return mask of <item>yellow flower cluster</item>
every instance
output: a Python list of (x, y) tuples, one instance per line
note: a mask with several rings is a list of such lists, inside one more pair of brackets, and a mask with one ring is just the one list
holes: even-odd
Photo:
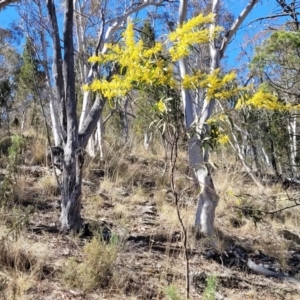
[(223, 145), (227, 145), (229, 143), (229, 139), (228, 135), (224, 134), (222, 134), (218, 136), (217, 141), (219, 144)]
[(127, 28), (123, 34), (123, 38), (124, 42), (122, 46), (118, 44), (114, 45), (111, 44), (107, 45), (109, 51), (107, 55), (94, 56), (90, 57), (89, 62), (98, 63), (115, 62), (121, 69), (122, 75), (118, 74), (113, 76), (110, 81), (104, 80), (97, 80), (88, 87), (84, 85), (84, 89), (90, 88), (89, 89), (95, 92), (100, 92), (109, 99), (124, 95), (134, 88), (144, 85), (165, 85), (174, 86), (174, 81), (172, 77), (173, 70), (171, 66), (167, 66), (165, 61), (161, 58), (157, 58), (158, 54), (162, 51), (162, 43), (156, 43), (154, 47), (149, 49), (145, 48), (141, 40), (137, 42), (135, 41), (134, 34), (133, 24), (129, 23)]
[(208, 124), (214, 124), (219, 121), (224, 121), (228, 118), (227, 117), (224, 113), (219, 113), (221, 114), (217, 114), (210, 118), (205, 122)]
[(189, 89), (202, 88), (206, 88), (206, 96), (208, 101), (212, 99), (226, 100), (233, 96), (235, 96), (240, 89), (241, 88), (235, 87), (227, 87), (236, 79), (236, 75), (233, 71), (229, 73), (224, 76), (220, 75), (220, 70), (218, 69), (209, 74), (204, 74), (199, 71), (192, 75), (186, 75), (183, 79), (182, 83), (184, 88)]
[[(110, 100), (116, 97), (124, 96), (130, 91), (134, 89), (139, 89), (145, 86), (160, 86), (167, 85), (171, 87), (175, 87), (175, 81), (173, 73), (173, 64), (161, 56), (163, 50), (163, 44), (158, 42), (151, 48), (145, 48), (143, 42), (135, 40), (133, 23), (129, 23), (126, 30), (124, 31), (122, 43), (106, 45), (108, 50), (107, 54), (90, 57), (89, 62), (102, 64), (113, 62), (120, 71), (113, 75), (109, 80), (101, 79), (95, 80), (92, 84), (83, 86), (83, 90), (89, 90), (102, 93), (102, 95)], [(198, 43), (207, 43), (211, 37), (207, 25), (212, 22), (213, 18), (212, 14), (205, 16), (201, 14), (200, 15), (188, 21), (169, 35), (169, 39), (173, 42), (173, 46), (169, 50), (170, 55), (173, 60), (177, 60), (183, 56), (188, 55), (188, 49), (190, 45)], [(210, 74), (198, 72), (193, 75), (188, 75), (183, 78), (182, 83), (183, 87), (189, 89), (204, 88), (207, 92), (207, 100), (214, 98), (221, 99), (227, 99), (238, 91), (232, 87), (228, 88), (229, 84), (235, 79), (235, 73), (230, 73), (222, 77), (220, 71), (217, 70)], [(217, 28), (215, 32), (221, 29)]]
[(167, 109), (165, 104), (162, 99), (157, 102), (156, 107), (159, 112), (164, 113), (166, 110)]
[(280, 110), (288, 110), (294, 108), (295, 108), (288, 104), (286, 104), (279, 102), (277, 97), (269, 92), (261, 88), (252, 96), (245, 95), (238, 99), (237, 103), (235, 107), (236, 109), (240, 109), (245, 106), (249, 106), (253, 107), (257, 109)]
[[(178, 28), (173, 32), (169, 36), (169, 41), (173, 42), (173, 46), (169, 50), (169, 52), (173, 61), (177, 61), (181, 58), (186, 57), (190, 52), (190, 46), (197, 44), (208, 43), (212, 37), (210, 29), (206, 26), (213, 21), (213, 14), (209, 14), (205, 16), (203, 14), (199, 14), (199, 15), (191, 19)], [(223, 27), (215, 27), (213, 33), (214, 35), (221, 31)]]

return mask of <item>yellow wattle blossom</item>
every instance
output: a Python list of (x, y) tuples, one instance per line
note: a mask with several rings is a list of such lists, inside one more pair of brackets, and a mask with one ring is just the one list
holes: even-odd
[(213, 124), (219, 121), (224, 121), (228, 118), (227, 117), (224, 113), (219, 113), (221, 114), (218, 114), (210, 118), (205, 122), (208, 124)]
[(222, 134), (218, 136), (217, 141), (218, 143), (222, 145), (226, 145), (228, 144), (230, 140), (228, 136), (229, 135), (223, 134)]
[(157, 102), (156, 107), (159, 112), (164, 113), (166, 110), (167, 109), (165, 104), (162, 99)]
[[(173, 42), (173, 46), (169, 50), (170, 56), (171, 54), (172, 61), (176, 61), (190, 54), (190, 46), (198, 44), (208, 43), (212, 39), (211, 32), (207, 25), (213, 22), (213, 14), (209, 14), (205, 16), (203, 14), (199, 14), (199, 15), (189, 20), (185, 23), (180, 26), (174, 31), (169, 34), (169, 41)], [(216, 26), (213, 33), (215, 35), (224, 28)]]
[(279, 102), (277, 97), (269, 92), (264, 90), (263, 88), (260, 88), (253, 96), (245, 95), (238, 99), (235, 109), (240, 109), (245, 106), (251, 106), (257, 109), (279, 110), (286, 110), (295, 109), (292, 105)]
[[(152, 48), (145, 48), (142, 40), (136, 41), (134, 35), (134, 28), (133, 23), (129, 23), (126, 29), (123, 33), (123, 38), (122, 43), (105, 45), (108, 50), (106, 54), (90, 57), (89, 62), (102, 64), (113, 62), (119, 70), (116, 75), (112, 76), (109, 81), (104, 79), (97, 79), (92, 84), (83, 86), (83, 90), (89, 90), (102, 93), (108, 100), (126, 95), (130, 91), (134, 89), (139, 89), (145, 86), (168, 86), (175, 88), (177, 84), (173, 74), (173, 64), (161, 57), (164, 50), (163, 44), (156, 42)], [(173, 42), (173, 46), (169, 50), (173, 60), (178, 59), (183, 56), (188, 54), (190, 45), (207, 42), (211, 39), (208, 25), (212, 22), (213, 18), (212, 14), (205, 16), (201, 14), (196, 17), (189, 20), (169, 35), (169, 39)], [(186, 75), (182, 80), (183, 88), (192, 89), (202, 88), (206, 90), (208, 100), (214, 98), (222, 100), (227, 99), (237, 92), (237, 89), (227, 87), (235, 78), (235, 73), (229, 73), (224, 76), (220, 76), (220, 70), (217, 70), (210, 74), (206, 74), (199, 71), (192, 75)], [(160, 111), (167, 109), (160, 101)], [(221, 28), (217, 28), (214, 32), (218, 32)], [(173, 55), (171, 51), (175, 51)]]
[(234, 196), (234, 193), (232, 189), (228, 189), (227, 192), (228, 195), (230, 196)]
[(117, 45), (107, 44), (106, 46), (108, 50), (107, 54), (98, 56), (92, 56), (88, 61), (93, 63), (96, 62), (100, 63), (114, 62), (120, 69), (121, 73), (112, 77), (110, 81), (104, 80), (95, 80), (90, 86), (84, 85), (83, 90), (89, 89), (95, 92), (100, 92), (110, 100), (112, 98), (126, 95), (129, 91), (135, 88), (139, 88), (144, 85), (165, 85), (174, 86), (173, 72), (172, 67), (168, 66), (165, 60), (156, 58), (163, 48), (162, 43), (155, 43), (154, 47), (150, 48), (145, 48), (143, 43), (141, 40), (137, 42), (135, 41), (133, 24), (129, 23), (123, 34), (123, 44), (115, 44)]
[(236, 200), (236, 204), (237, 206), (241, 206), (242, 204), (242, 199), (241, 198), (237, 198)]
[(203, 73), (200, 72), (202, 71), (198, 71), (193, 75), (185, 75), (182, 80), (182, 84), (184, 88), (189, 89), (195, 89), (201, 86), (201, 85), (203, 81), (206, 77), (207, 75)]
[(201, 88), (206, 89), (206, 98), (208, 101), (212, 99), (225, 100), (229, 99), (229, 98), (234, 96), (242, 89), (238, 87), (229, 87), (230, 84), (235, 81), (236, 75), (233, 71), (223, 76), (220, 73), (220, 69), (216, 69), (210, 74), (201, 73), (200, 70), (193, 75), (185, 75), (182, 81), (183, 87), (187, 89), (192, 89)]
[(88, 84), (86, 84), (82, 86), (82, 88), (84, 92), (90, 90), (90, 88)]
[(101, 63), (102, 59), (101, 56), (98, 56), (95, 55), (91, 56), (88, 60), (88, 62), (93, 63)]

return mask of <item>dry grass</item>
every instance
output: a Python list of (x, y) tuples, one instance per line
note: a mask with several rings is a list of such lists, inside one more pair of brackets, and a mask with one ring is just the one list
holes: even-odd
[(25, 164), (33, 166), (34, 165), (45, 165), (47, 161), (47, 145), (48, 143), (45, 137), (29, 137), (27, 142), (26, 140), (26, 149), (24, 153)]
[[(33, 233), (25, 225), (16, 241), (6, 237), (9, 229), (4, 223), (3, 217), (0, 226), (0, 238), (5, 237), (0, 243), (0, 299), (10, 299), (47, 300), (54, 299), (184, 299), (185, 287), (185, 265), (180, 240), (172, 241), (171, 237), (174, 232), (181, 232), (170, 186), (170, 173), (164, 173), (164, 154), (160, 146), (147, 152), (141, 145), (135, 145), (130, 153), (121, 148), (111, 151), (105, 163), (94, 160), (88, 161), (84, 173), (85, 179), (90, 181), (95, 185), (85, 185), (83, 191), (83, 217), (94, 221), (98, 224), (104, 220), (112, 224), (112, 242), (105, 242), (96, 236), (89, 240), (80, 236), (71, 237), (49, 232)], [(220, 232), (215, 238), (214, 246), (220, 254), (226, 249), (228, 241), (236, 240), (253, 250), (258, 250), (277, 258), (283, 268), (287, 265), (287, 250), (294, 246), (280, 235), (281, 230), (288, 229), (299, 235), (300, 216), (299, 209), (283, 211), (278, 216), (263, 215), (261, 220), (254, 222), (253, 215), (247, 215), (242, 209), (245, 205), (257, 210), (278, 209), (291, 204), (293, 199), (299, 197), (299, 193), (293, 192), (285, 193), (278, 184), (260, 191), (245, 174), (240, 172), (240, 164), (231, 161), (221, 164), (213, 173), (214, 182), (221, 200), (217, 208), (216, 225)], [(188, 246), (192, 253), (190, 258), (191, 272), (202, 271), (209, 275), (215, 274), (234, 278), (240, 271), (230, 269), (211, 261), (204, 259), (202, 253), (206, 246), (203, 238), (196, 241), (192, 230), (196, 205), (195, 197), (197, 193), (188, 177), (187, 160), (185, 152), (180, 152), (175, 175), (175, 182), (179, 195), (179, 209), (189, 236)], [(29, 187), (28, 179), (20, 176), (15, 189), (16, 205), (21, 212), (27, 202), (21, 200), (28, 199), (56, 199), (57, 189), (55, 177), (46, 175), (36, 179), (30, 188), (35, 193), (28, 193)], [(255, 285), (242, 289), (232, 281), (226, 286), (220, 286), (222, 296), (226, 294), (228, 299), (261, 299), (263, 291)], [(51, 212), (36, 208), (33, 216), (29, 216), (31, 225), (37, 219), (39, 224), (52, 225), (59, 214), (54, 208)], [(278, 299), (274, 290), (283, 288), (276, 283), (270, 287), (266, 286), (263, 295), (264, 299)], [(126, 237), (140, 236), (141, 241), (122, 243), (114, 238), (117, 234)], [(105, 177), (99, 178), (87, 168), (104, 170)], [(239, 273), (250, 282), (256, 277), (245, 273)], [(146, 207), (152, 207), (154, 212), (147, 215), (142, 211)], [(200, 295), (191, 290), (191, 299), (199, 299)], [(35, 156), (39, 158), (38, 149)], [(48, 277), (50, 269), (52, 275)]]
[(98, 287), (107, 287), (112, 279), (114, 267), (119, 249), (119, 245), (117, 240), (113, 240), (107, 244), (107, 243), (100, 239), (95, 237), (84, 246), (81, 260), (79, 261), (75, 258), (69, 258), (61, 276), (62, 279), (68, 287), (75, 288), (85, 292), (90, 291)]
[(46, 244), (37, 242), (33, 243), (22, 235), (15, 241), (12, 241), (8, 239), (2, 240), (0, 244), (0, 282), (2, 282), (2, 290), (0, 286), (0, 296), (2, 291), (3, 298), (0, 299), (31, 299), (25, 294), (38, 282), (48, 276), (50, 271), (49, 262), (50, 254), (48, 251), (48, 247)]
[(55, 177), (54, 174), (50, 174), (52, 175), (46, 175), (41, 178), (37, 183), (37, 187), (41, 190), (44, 196), (54, 196), (58, 195), (60, 191)]

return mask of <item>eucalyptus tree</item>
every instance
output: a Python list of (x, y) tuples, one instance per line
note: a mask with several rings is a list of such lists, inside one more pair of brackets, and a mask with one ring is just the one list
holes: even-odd
[[(189, 163), (194, 172), (196, 185), (201, 186), (195, 220), (195, 225), (204, 235), (212, 236), (214, 231), (213, 227), (214, 225), (215, 210), (218, 203), (218, 197), (213, 182), (211, 174), (211, 167), (209, 161), (209, 156), (210, 148), (204, 146), (204, 142), (210, 131), (207, 121), (212, 115), (216, 101), (216, 99), (209, 97), (207, 93), (204, 93), (204, 97), (195, 100), (189, 89), (183, 87), (181, 92), (184, 110), (186, 128), (191, 131), (190, 137), (188, 144)], [(245, 19), (257, 2), (257, 0), (251, 0), (233, 23), (231, 27), (226, 31), (224, 35), (217, 35), (213, 34), (214, 29), (219, 25), (220, 15), (220, 0), (213, 0), (211, 8), (214, 18), (210, 28), (211, 33), (210, 48), (210, 72), (212, 73), (221, 67), (221, 61), (224, 56), (227, 46)], [(181, 0), (180, 3), (178, 17), (178, 24), (179, 26), (186, 21), (188, 4), (186, 0)], [(188, 74), (191, 74), (191, 70), (188, 64), (187, 58), (183, 58), (179, 60), (180, 72), (182, 78)], [(195, 106), (195, 102), (200, 105)]]
[[(261, 155), (261, 164), (269, 161), (276, 176), (290, 176), (295, 177), (299, 176), (299, 138), (298, 140), (299, 128), (298, 108), (299, 100), (299, 84), (298, 80), (299, 74), (299, 53), (298, 49), (299, 45), (299, 20), (298, 20), (300, 5), (300, 1), (287, 1), (277, 0), (276, 10), (272, 13), (256, 20), (262, 22), (265, 18), (269, 25), (261, 32), (265, 36), (260, 43), (257, 41), (258, 45), (255, 50), (254, 56), (251, 60), (250, 67), (250, 76), (254, 85), (263, 84), (276, 95), (282, 105), (280, 110), (274, 111), (269, 111), (264, 110), (259, 113), (253, 111), (250, 107), (245, 110), (245, 123), (248, 127), (244, 127), (245, 131)], [(254, 127), (260, 130), (253, 130)]]
[[(276, 93), (281, 102), (289, 106), (295, 106), (299, 105), (300, 101), (299, 86), (300, 88), (299, 78), (300, 70), (299, 66), (300, 58), (299, 48), (300, 44), (300, 36), (298, 31), (280, 30), (271, 34), (271, 36), (263, 42), (261, 46), (257, 47), (255, 55), (252, 62), (252, 69), (253, 75), (257, 76)], [(293, 109), (289, 109), (285, 111), (281, 112), (281, 118), (284, 125), (280, 131), (285, 131), (285, 140), (280, 144), (288, 146), (288, 155), (289, 161), (285, 162), (292, 167), (284, 169), (290, 169), (294, 176), (298, 176), (299, 172), (297, 166), (299, 159), (299, 143), (297, 137), (299, 132), (298, 125), (299, 125), (297, 107)]]
[[(88, 90), (84, 91), (83, 98), (83, 109), (80, 127), (77, 117), (76, 83), (75, 72), (75, 48), (73, 35), (74, 25), (74, 15), (75, 11), (74, 0), (64, 0), (64, 21), (62, 43), (59, 30), (59, 22), (54, 1), (48, 0), (47, 7), (51, 24), (51, 34), (53, 41), (53, 72), (55, 81), (56, 95), (59, 104), (60, 126), (64, 152), (63, 157), (63, 171), (61, 215), (61, 227), (63, 231), (71, 230), (78, 231), (82, 228), (81, 209), (81, 199), (82, 167), (84, 159), (84, 150), (97, 125), (107, 99), (99, 93), (91, 104), (90, 109), (86, 109), (86, 103), (87, 103), (91, 92)], [(126, 1), (117, 3), (113, 0), (113, 4), (108, 1), (101, 2), (102, 8), (100, 18), (98, 19), (100, 23), (98, 35), (93, 52), (96, 54), (103, 54), (107, 52), (107, 48), (105, 43), (110, 43), (114, 42), (119, 30), (124, 26), (124, 22), (132, 15), (145, 8), (152, 5), (161, 5), (161, 0), (138, 2)], [(95, 78), (100, 78), (98, 63), (93, 63), (85, 74), (85, 82), (89, 83)], [(111, 77), (115, 70), (111, 69), (101, 75)], [(85, 5), (89, 1), (82, 1), (80, 5)], [(99, 2), (90, 2), (97, 6)]]
[[(226, 99), (238, 91), (231, 84), (236, 76), (232, 73), (222, 76), (220, 72), (221, 60), (228, 44), (237, 30), (256, 3), (256, 1), (249, 1), (246, 7), (226, 33), (222, 36), (220, 26), (218, 26), (218, 19), (220, 1), (212, 1), (212, 13), (205, 16), (201, 14), (187, 19), (187, 11), (188, 5), (187, 1), (181, 1), (179, 7), (177, 28), (169, 34), (165, 43), (173, 45), (166, 49), (170, 57), (167, 62), (159, 55), (164, 47), (158, 42), (150, 49), (145, 48), (142, 41), (136, 42), (133, 37), (133, 24), (129, 23), (127, 30), (123, 34), (122, 45), (114, 46), (108, 45), (111, 51), (107, 55), (93, 56), (90, 61), (105, 64), (112, 61), (126, 69), (126, 73), (115, 76), (109, 81), (100, 79), (96, 80), (85, 89), (101, 93), (111, 99), (117, 95), (126, 95), (129, 91), (146, 86), (153, 86), (160, 87), (168, 85), (172, 87), (176, 86), (174, 78), (173, 65), (179, 63), (180, 75), (179, 81), (181, 90), (181, 98), (185, 121), (185, 125), (188, 136), (188, 150), (190, 161), (190, 166), (194, 172), (196, 186), (201, 187), (195, 221), (196, 228), (208, 236), (213, 236), (214, 215), (218, 200), (211, 177), (209, 159), (209, 149), (204, 141), (209, 137), (210, 129), (208, 122), (212, 115), (214, 107), (216, 101)], [(193, 46), (198, 44), (210, 45), (210, 73), (206, 73), (192, 68), (187, 62)], [(156, 105), (161, 112), (166, 112), (166, 104), (161, 98)]]

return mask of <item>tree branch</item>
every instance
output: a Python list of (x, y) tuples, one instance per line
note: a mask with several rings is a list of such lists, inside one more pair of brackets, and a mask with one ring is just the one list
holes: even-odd
[[(162, 5), (163, 1), (164, 0), (153, 0), (155, 1), (146, 0), (141, 4), (134, 7), (130, 7), (127, 11), (125, 11), (123, 15), (111, 21), (112, 25), (108, 28), (104, 37), (104, 43), (108, 43), (110, 42), (113, 35), (122, 25), (127, 19), (129, 16), (149, 6), (158, 6)], [(102, 54), (106, 53), (107, 49), (105, 45), (104, 46), (101, 52)]]
[(55, 6), (52, 0), (47, 0), (47, 7), (52, 27), (53, 51), (53, 73), (55, 80), (56, 90), (60, 108), (60, 117), (61, 127), (63, 131), (63, 135), (65, 136), (65, 131), (64, 133), (66, 122), (65, 112), (64, 95), (64, 83), (62, 59), (62, 48), (60, 42), (58, 23), (56, 13)]
[[(276, 18), (281, 17), (290, 16), (290, 14), (288, 13), (282, 13), (278, 14), (275, 14), (270, 16), (262, 17), (252, 20), (249, 24), (249, 25), (254, 23), (258, 21), (262, 21), (263, 20)], [(300, 15), (300, 13), (295, 13), (298, 15)]]
[(6, 6), (13, 3), (18, 2), (18, 0), (0, 0), (0, 10), (1, 10)]
[(243, 22), (258, 1), (259, 0), (250, 0), (245, 8), (240, 14), (233, 24), (229, 30), (223, 38), (222, 43), (220, 49), (220, 54), (221, 58), (222, 58), (228, 45), (231, 40), (233, 36), (237, 31), (239, 27)]

